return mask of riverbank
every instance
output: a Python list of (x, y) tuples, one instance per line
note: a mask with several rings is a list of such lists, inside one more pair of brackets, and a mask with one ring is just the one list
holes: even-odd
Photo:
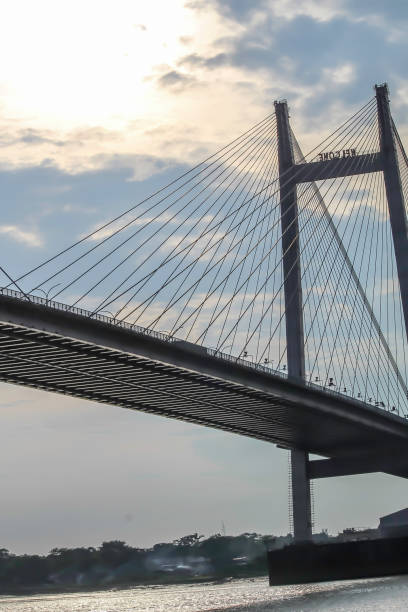
[(170, 586), (189, 586), (202, 584), (215, 585), (226, 584), (237, 580), (263, 578), (267, 579), (267, 571), (260, 572), (248, 572), (233, 576), (197, 576), (191, 577), (181, 576), (163, 577), (142, 581), (134, 581), (126, 583), (95, 584), (91, 585), (70, 584), (62, 585), (52, 584), (30, 585), (21, 586), (11, 585), (0, 585), (0, 597), (12, 596), (57, 595), (76, 593), (90, 593), (106, 591), (123, 591), (134, 588), (140, 588), (151, 587), (164, 588)]
[(223, 536), (218, 534), (205, 538), (195, 533), (167, 543), (159, 543), (148, 549), (137, 548), (117, 540), (103, 542), (100, 547), (54, 548), (46, 555), (16, 555), (0, 547), (0, 594), (49, 593), (61, 593), (102, 589), (125, 588), (131, 586), (189, 584), (232, 578), (248, 578), (267, 574), (267, 560), (266, 555), (269, 544), (281, 539), (254, 533), (246, 533), (236, 536)]

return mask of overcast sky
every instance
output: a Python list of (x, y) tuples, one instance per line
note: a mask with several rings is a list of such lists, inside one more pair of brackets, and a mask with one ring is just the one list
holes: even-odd
[[(4, 1), (0, 9), (0, 203), (1, 264), (15, 276), (105, 219), (113, 217), (240, 134), (272, 111), (274, 99), (288, 98), (294, 130), (305, 151), (314, 146), (372, 96), (374, 83), (389, 82), (393, 113), (405, 144), (408, 140), (407, 1), (348, 0), (148, 0)], [(280, 534), (288, 531), (288, 454), (265, 443), (148, 415), (8, 385), (1, 385), (0, 546), (15, 552), (46, 552), (56, 546), (98, 545), (105, 539), (122, 539), (135, 546), (146, 546), (197, 531), (206, 535), (220, 531), (223, 520), (228, 534), (255, 531)], [(315, 485), (316, 527), (334, 532), (346, 526), (376, 526), (379, 516), (408, 505), (408, 485), (402, 480), (381, 474), (320, 481)]]

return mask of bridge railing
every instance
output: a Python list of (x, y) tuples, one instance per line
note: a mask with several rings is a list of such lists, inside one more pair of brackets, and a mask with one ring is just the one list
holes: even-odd
[[(75, 307), (32, 294), (28, 294), (7, 288), (0, 287), (0, 295), (3, 295), (41, 305), (60, 311), (67, 312), (94, 320), (97, 320), (109, 325), (126, 329), (136, 333), (143, 334), (167, 342), (185, 342), (183, 339), (161, 332), (126, 322), (81, 308)], [(215, 358), (244, 366), (244, 367), (274, 375), (286, 379), (287, 375), (287, 371), (277, 370), (272, 368), (265, 364), (261, 364), (225, 353), (213, 348), (203, 346), (202, 348), (206, 350), (207, 354)], [(367, 405), (368, 403), (340, 392), (306, 380), (304, 382), (307, 386), (335, 396), (345, 397), (349, 397), (358, 403)]]
[(132, 324), (107, 316), (98, 313), (94, 313), (86, 309), (75, 307), (59, 302), (31, 294), (27, 294), (7, 288), (0, 288), (0, 294), (5, 295), (33, 303), (43, 305), (57, 310), (71, 313), (119, 327), (131, 330), (137, 333), (141, 333), (152, 336), (165, 341), (174, 341), (178, 339), (173, 336), (160, 332)]

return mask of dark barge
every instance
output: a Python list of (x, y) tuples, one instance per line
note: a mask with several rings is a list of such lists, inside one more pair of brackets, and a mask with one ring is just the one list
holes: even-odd
[(400, 537), (382, 538), (341, 542), (321, 543), (306, 543), (291, 544), (280, 549), (268, 551), (268, 558), (269, 580), (270, 585), (281, 585), (363, 578), (367, 578), (403, 574), (408, 573), (408, 535)]

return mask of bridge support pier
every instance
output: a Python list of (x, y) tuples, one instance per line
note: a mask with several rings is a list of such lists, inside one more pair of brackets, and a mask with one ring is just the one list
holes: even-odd
[(292, 501), (294, 535), (295, 541), (305, 541), (311, 539), (312, 531), (311, 508), (310, 482), (308, 474), (308, 469), (309, 461), (307, 452), (300, 450), (291, 450), (291, 461)]

